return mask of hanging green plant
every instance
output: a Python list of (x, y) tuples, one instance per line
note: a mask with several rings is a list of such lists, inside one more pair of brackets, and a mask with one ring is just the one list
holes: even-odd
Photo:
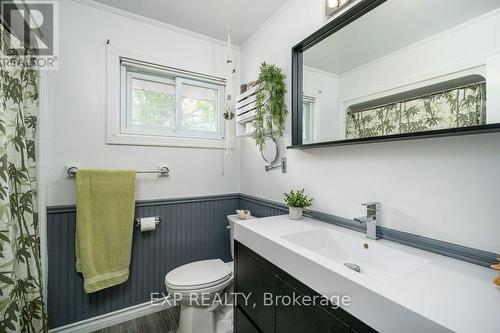
[(275, 65), (271, 64), (266, 64), (265, 62), (260, 65), (259, 84), (259, 88), (256, 94), (256, 117), (253, 124), (254, 130), (254, 135), (257, 145), (262, 152), (266, 137), (272, 134), (276, 133), (282, 138), (285, 130), (285, 122), (288, 111), (285, 101), (286, 87), (285, 80), (285, 76), (281, 69)]

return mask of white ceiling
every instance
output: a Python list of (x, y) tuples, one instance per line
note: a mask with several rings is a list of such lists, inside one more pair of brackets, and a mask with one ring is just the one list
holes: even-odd
[(270, 17), (287, 1), (284, 0), (168, 0), (94, 0), (101, 3), (163, 22), (221, 40), (226, 40), (227, 25), (231, 25), (233, 44), (241, 45), (247, 39)]
[(313, 47), (304, 52), (304, 65), (320, 69), (332, 73), (341, 74), (371, 61), (458, 25), (466, 21), (500, 7), (500, 0), (397, 0), (388, 1), (372, 11)]

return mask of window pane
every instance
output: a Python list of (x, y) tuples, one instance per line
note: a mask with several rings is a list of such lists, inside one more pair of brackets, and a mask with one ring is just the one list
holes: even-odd
[(218, 94), (217, 90), (185, 84), (182, 87), (182, 99), (181, 103), (182, 109), (182, 118), (181, 125), (183, 129), (190, 130), (199, 130), (217, 132), (219, 130), (217, 109), (218, 111), (217, 98)]
[(303, 144), (312, 143), (313, 141), (314, 132), (313, 123), (313, 118), (314, 102), (307, 100), (303, 102), (303, 118), (302, 122), (303, 126), (302, 131), (302, 142)]
[(174, 128), (175, 122), (175, 86), (170, 84), (134, 78), (132, 81), (132, 103), (131, 124), (136, 125), (157, 126), (170, 128)]

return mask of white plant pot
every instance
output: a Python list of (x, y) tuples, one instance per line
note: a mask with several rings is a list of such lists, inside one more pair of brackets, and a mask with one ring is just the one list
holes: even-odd
[(302, 219), (303, 212), (303, 208), (297, 207), (293, 207), (289, 206), (289, 215), (290, 219), (297, 220)]

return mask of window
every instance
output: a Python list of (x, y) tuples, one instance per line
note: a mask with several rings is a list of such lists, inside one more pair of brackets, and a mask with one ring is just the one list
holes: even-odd
[(219, 133), (219, 115), (223, 112), (219, 112), (218, 94), (218, 90), (216, 86), (203, 85), (196, 81), (190, 80), (182, 80), (182, 86), (180, 100), (180, 126), (183, 130), (190, 131), (201, 131), (209, 133)]
[(195, 146), (219, 148), (218, 143), (210, 145), (206, 140), (222, 143), (224, 136), (224, 130), (222, 112), (224, 101), (224, 80), (194, 73), (176, 70), (161, 66), (151, 65), (130, 60), (122, 59), (120, 63), (120, 114), (119, 135), (128, 137), (127, 143), (134, 139), (130, 136), (150, 137), (149, 142), (162, 142), (173, 143), (168, 145), (177, 145), (184, 146), (187, 139), (192, 139), (202, 143)]
[(314, 113), (315, 97), (307, 95), (303, 95), (303, 103), (302, 116), (303, 120), (302, 121), (303, 131), (302, 143), (305, 144), (314, 142)]
[(130, 99), (129, 112), (127, 113), (129, 126), (156, 126), (171, 129), (175, 129), (175, 84), (173, 80), (163, 79), (151, 75), (137, 74), (134, 75), (130, 74)]

